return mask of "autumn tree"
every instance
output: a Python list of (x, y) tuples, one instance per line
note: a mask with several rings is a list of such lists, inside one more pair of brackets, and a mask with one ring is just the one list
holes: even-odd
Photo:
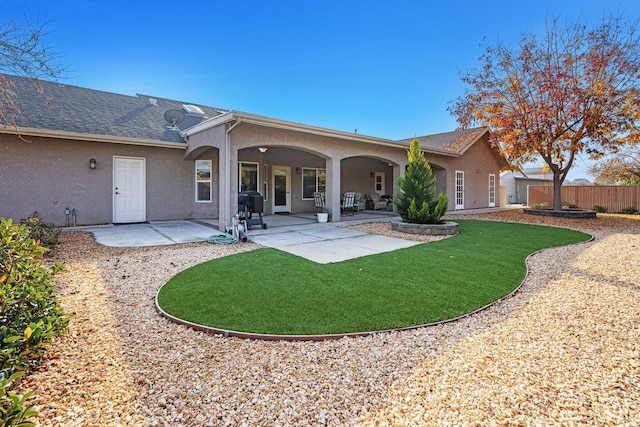
[(51, 45), (44, 42), (49, 34), (47, 21), (32, 21), (26, 20), (20, 21), (14, 18), (8, 18), (0, 23), (0, 126), (15, 126), (15, 118), (18, 111), (15, 94), (11, 80), (5, 77), (5, 73), (31, 78), (36, 86), (41, 90), (38, 79), (47, 79), (56, 80), (62, 76), (66, 69), (57, 63), (60, 55)]
[(596, 184), (603, 185), (640, 185), (640, 143), (636, 144), (632, 144), (621, 149), (616, 153), (591, 167), (588, 172), (595, 177)]
[(561, 26), (557, 18), (547, 20), (544, 34), (524, 33), (515, 49), (501, 44), (487, 47), (480, 59), (481, 68), (472, 70), (461, 78), (469, 86), (464, 95), (451, 103), (449, 110), (463, 127), (478, 124), (492, 128), (492, 144), (499, 146), (512, 165), (516, 167), (541, 157), (549, 167), (554, 179), (554, 210), (561, 210), (561, 187), (578, 154), (583, 152), (593, 159), (598, 159), (608, 153), (614, 153), (627, 142), (638, 141), (640, 134), (637, 124), (640, 113), (640, 69), (639, 40), (636, 24), (627, 24), (619, 17), (607, 17), (591, 29), (579, 22)]

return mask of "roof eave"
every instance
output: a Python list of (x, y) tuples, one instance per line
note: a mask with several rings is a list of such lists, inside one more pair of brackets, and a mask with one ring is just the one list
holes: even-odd
[[(267, 117), (238, 111), (230, 111), (202, 122), (185, 130), (186, 136), (189, 137), (193, 135), (207, 130), (239, 119), (242, 124), (253, 124), (258, 126), (274, 128), (308, 133), (316, 135), (358, 142), (395, 147), (408, 148), (408, 144), (401, 143), (392, 140), (353, 133), (336, 130), (310, 125)], [(457, 157), (458, 155), (449, 151), (428, 149), (429, 152), (450, 156)]]
[(89, 141), (105, 143), (109, 143), (131, 145), (149, 146), (165, 148), (186, 149), (187, 143), (180, 143), (147, 139), (143, 138), (130, 138), (114, 136), (63, 131), (42, 129), (25, 127), (5, 127), (0, 129), (0, 133), (11, 134), (22, 136), (42, 137)]

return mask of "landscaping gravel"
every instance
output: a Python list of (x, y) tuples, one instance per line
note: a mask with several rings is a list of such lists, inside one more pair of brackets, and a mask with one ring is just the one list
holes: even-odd
[[(35, 389), (40, 426), (162, 426), (521, 425), (566, 425), (639, 426), (640, 422), (640, 223), (638, 216), (599, 215), (597, 220), (574, 220), (525, 216), (520, 210), (481, 215), (481, 219), (520, 221), (570, 227), (595, 235), (593, 242), (542, 251), (529, 258), (530, 274), (520, 292), (479, 313), (454, 322), (416, 330), (321, 342), (276, 342), (245, 340), (205, 334), (160, 318), (153, 307), (156, 291), (177, 272), (206, 260), (259, 247), (254, 244), (216, 245), (205, 243), (143, 248), (110, 248), (97, 245), (88, 233), (65, 232), (51, 259), (67, 262), (66, 272), (57, 278), (61, 303), (71, 319), (68, 336), (56, 342), (40, 368), (19, 384), (22, 390)], [(391, 233), (389, 223), (380, 223), (367, 232)]]

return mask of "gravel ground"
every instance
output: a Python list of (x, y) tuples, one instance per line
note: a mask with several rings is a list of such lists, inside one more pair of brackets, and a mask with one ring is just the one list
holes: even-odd
[[(595, 220), (570, 220), (525, 216), (519, 211), (482, 215), (484, 219), (531, 222), (572, 227), (595, 235), (594, 242), (546, 250), (529, 258), (530, 274), (519, 293), (482, 312), (455, 322), (416, 330), (321, 342), (262, 342), (204, 334), (170, 322), (156, 315), (153, 303), (157, 289), (178, 271), (209, 259), (258, 247), (252, 243), (227, 246), (206, 243), (145, 248), (110, 248), (97, 245), (88, 233), (66, 232), (52, 258), (67, 262), (67, 271), (58, 278), (61, 302), (71, 319), (69, 336), (55, 343), (47, 360), (19, 386), (24, 390), (35, 389), (40, 426), (250, 426), (523, 425), (568, 425), (639, 426), (640, 422), (640, 268), (640, 217), (604, 215)], [(391, 233), (390, 224), (379, 224), (367, 232)]]

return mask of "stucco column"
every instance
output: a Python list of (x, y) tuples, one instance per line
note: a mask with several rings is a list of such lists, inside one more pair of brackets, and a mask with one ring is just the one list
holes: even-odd
[(342, 162), (338, 159), (331, 157), (326, 160), (326, 191), (325, 189), (326, 204), (330, 212), (330, 222), (336, 222), (340, 221), (340, 200), (341, 190), (340, 186), (341, 178), (341, 172), (340, 167)]
[(230, 177), (229, 175), (228, 156), (225, 145), (219, 146), (219, 154), (218, 161), (219, 159), (218, 172), (219, 193), (218, 214), (219, 230), (225, 232), (227, 224), (230, 224), (230, 217), (228, 217), (229, 208), (228, 205), (228, 192)]
[(238, 208), (238, 166), (238, 149), (229, 143), (228, 148), (224, 146), (220, 148), (219, 163), (220, 200), (219, 207), (219, 231), (226, 231), (226, 227), (230, 225), (233, 217), (237, 212)]
[[(400, 187), (398, 183), (398, 178), (404, 173), (406, 165), (405, 164), (401, 164), (399, 165), (394, 165), (393, 168), (393, 187), (392, 185), (393, 190), (392, 197), (396, 194), (400, 192)], [(393, 210), (395, 213), (395, 205), (393, 205)]]

